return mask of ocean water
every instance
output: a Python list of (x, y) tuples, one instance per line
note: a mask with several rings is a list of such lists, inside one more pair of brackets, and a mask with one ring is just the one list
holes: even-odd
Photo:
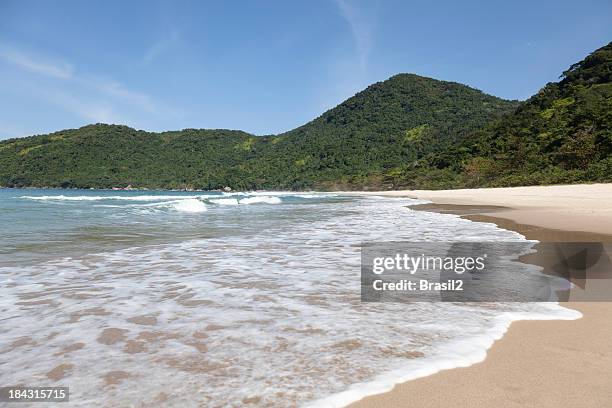
[(482, 360), (493, 341), (501, 337), (512, 320), (521, 319), (574, 319), (580, 314), (551, 303), (515, 304), (511, 303), (463, 304), (448, 303), (376, 304), (360, 302), (360, 243), (372, 241), (503, 241), (524, 240), (523, 236), (486, 223), (474, 223), (455, 216), (415, 211), (405, 207), (420, 201), (401, 198), (365, 197), (318, 193), (259, 192), (255, 193), (186, 193), (172, 192), (0, 189), (0, 385), (70, 386), (70, 406), (131, 407), (220, 407), (237, 406), (286, 407), (296, 406), (341, 407), (366, 395), (387, 391), (396, 383)]

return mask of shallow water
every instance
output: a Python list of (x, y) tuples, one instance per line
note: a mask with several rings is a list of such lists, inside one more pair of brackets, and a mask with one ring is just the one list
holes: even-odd
[(0, 384), (69, 385), (71, 406), (245, 406), (341, 406), (364, 395), (388, 389), (394, 382), (480, 360), (493, 339), (500, 337), (511, 320), (521, 318), (574, 318), (576, 314), (553, 304), (453, 304), (449, 303), (361, 304), (359, 243), (366, 241), (426, 240), (431, 241), (501, 241), (524, 240), (520, 235), (489, 224), (475, 223), (450, 215), (414, 211), (405, 207), (417, 200), (375, 197), (352, 197), (312, 193), (206, 193), (24, 190), (0, 190), (0, 296)]

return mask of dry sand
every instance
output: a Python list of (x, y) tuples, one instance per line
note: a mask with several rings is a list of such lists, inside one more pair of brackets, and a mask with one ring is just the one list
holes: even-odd
[(612, 234), (612, 184), (583, 184), (581, 185), (537, 186), (505, 188), (468, 189), (430, 191), (426, 190), (414, 190), (375, 192), (360, 193), (371, 195), (402, 196), (424, 199), (440, 204), (490, 206), (503, 207), (486, 212), (500, 218), (509, 219), (521, 224), (533, 225), (548, 228), (575, 231), (585, 231), (606, 234)]
[[(512, 407), (561, 407), (592, 408), (612, 407), (612, 302), (570, 302), (563, 305), (583, 312), (583, 318), (572, 321), (521, 321), (513, 323), (504, 337), (492, 346), (485, 361), (465, 368), (456, 368), (398, 385), (391, 392), (368, 397), (350, 406), (354, 408), (379, 407), (471, 407), (501, 408)], [(612, 240), (612, 184), (548, 186), (490, 189), (434, 191), (395, 191), (363, 194), (402, 196), (426, 199), (438, 204), (419, 209), (425, 210), (456, 213), (476, 221), (495, 222), (503, 228), (513, 229), (532, 239), (562, 241)]]

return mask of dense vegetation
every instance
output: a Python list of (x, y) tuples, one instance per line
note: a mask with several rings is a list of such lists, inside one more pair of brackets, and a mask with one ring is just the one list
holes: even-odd
[(502, 100), (460, 84), (435, 80), (410, 74), (402, 74), (373, 85), (312, 121), (287, 133), (273, 136), (255, 136), (241, 131), (185, 129), (181, 131), (157, 133), (139, 131), (123, 126), (96, 124), (76, 129), (0, 142), (0, 186), (100, 187), (127, 186), (155, 188), (193, 188), (214, 189), (229, 186), (236, 189), (377, 188), (447, 188), (612, 180), (612, 42), (565, 71), (561, 82), (548, 84), (539, 93), (523, 103)]
[[(591, 54), (565, 71), (560, 82), (548, 84), (535, 95), (520, 105), (513, 113), (506, 115), (474, 133), (459, 143), (442, 152), (428, 155), (417, 162), (406, 164), (394, 175), (393, 182), (415, 187), (504, 186), (569, 183), (593, 181), (612, 182), (612, 42)], [(439, 178), (434, 180), (436, 173)]]
[(421, 154), (445, 149), (495, 118), (513, 109), (517, 103), (502, 100), (463, 85), (405, 74), (373, 85), (304, 126), (280, 135), (257, 137), (243, 132), (223, 130), (185, 130), (174, 132), (154, 133), (139, 131), (123, 126), (97, 124), (50, 134), (10, 140), (0, 143), (0, 184), (14, 186), (100, 187), (122, 186), (214, 189), (229, 186), (233, 188), (305, 188), (346, 185), (375, 181), (373, 175), (382, 174), (404, 162), (414, 160)]

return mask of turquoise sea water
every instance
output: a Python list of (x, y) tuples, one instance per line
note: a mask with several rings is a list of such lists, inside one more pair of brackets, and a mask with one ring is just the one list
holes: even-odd
[(402, 381), (482, 359), (493, 340), (500, 337), (512, 320), (527, 318), (575, 318), (578, 314), (553, 304), (452, 304), (448, 303), (368, 304), (360, 303), (359, 247), (362, 242), (413, 240), (440, 241), (524, 240), (520, 235), (489, 224), (471, 222), (455, 216), (414, 211), (406, 207), (419, 201), (400, 198), (366, 197), (319, 193), (255, 192), (224, 193), (129, 191), (2, 189), (0, 199), (0, 384), (69, 385), (71, 406), (245, 406), (341, 406), (369, 394), (381, 392)]
[[(237, 234), (247, 235), (263, 229), (276, 228), (279, 223), (287, 227), (294, 223), (307, 222), (316, 214), (305, 210), (304, 205), (319, 202), (341, 202), (347, 199), (331, 195), (295, 194), (257, 194), (253, 195), (221, 193), (150, 191), (0, 189), (0, 221), (4, 227), (0, 230), (0, 264), (22, 264), (40, 260), (147, 244), (180, 242), (191, 239), (233, 236)], [(324, 218), (326, 214), (317, 214), (316, 218)]]

